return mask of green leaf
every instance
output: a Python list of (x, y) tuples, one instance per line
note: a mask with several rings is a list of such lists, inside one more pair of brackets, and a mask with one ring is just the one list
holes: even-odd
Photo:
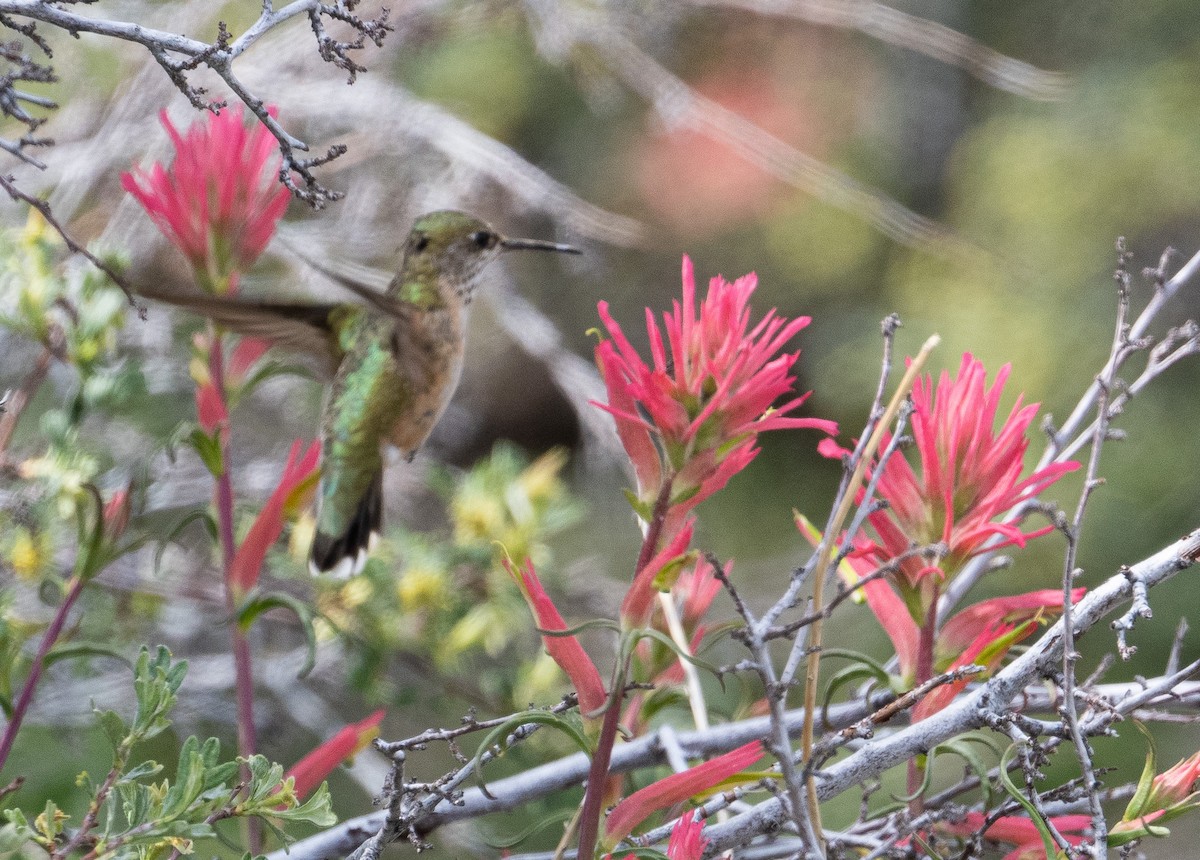
[(675, 653), (677, 657), (711, 673), (716, 677), (724, 690), (724, 679), (715, 666), (694, 656), (683, 652), (671, 638), (660, 631), (648, 628), (642, 628), (629, 631), (623, 641), (621, 655), (622, 659), (632, 652), (638, 641), (644, 638), (651, 639), (660, 643)]
[(174, 705), (177, 691), (187, 671), (187, 661), (172, 663), (170, 653), (164, 646), (159, 646), (152, 661), (148, 649), (143, 647), (136, 662), (134, 684), (137, 706), (130, 736), (137, 741), (154, 737), (170, 726), (167, 715)]
[(827, 710), (836, 693), (843, 685), (865, 678), (874, 678), (886, 686), (891, 686), (891, 677), (882, 665), (868, 656), (851, 650), (831, 648), (822, 651), (822, 659), (837, 657), (848, 659), (854, 664), (839, 671), (832, 676), (827, 687), (823, 708)]
[(46, 667), (62, 660), (92, 657), (109, 657), (120, 661), (132, 668), (132, 664), (124, 653), (115, 646), (104, 643), (81, 641), (57, 644), (47, 654), (45, 660)]
[(181, 747), (175, 778), (163, 799), (161, 813), (162, 817), (169, 820), (181, 816), (200, 794), (204, 786), (204, 762), (199, 751), (199, 740), (194, 736), (189, 736)]
[(64, 830), (65, 824), (69, 817), (61, 811), (53, 800), (47, 800), (43, 812), (37, 816), (34, 823), (35, 829), (40, 837), (38, 841), (43, 841), (47, 844), (52, 844)]
[(306, 658), (296, 678), (302, 679), (310, 673), (315, 664), (317, 641), (311, 608), (303, 601), (283, 592), (267, 592), (265, 593), (252, 593), (238, 610), (237, 621), (243, 632), (247, 632), (257, 618), (269, 609), (280, 608), (290, 610), (299, 620), (306, 639)]
[(120, 775), (120, 780), (126, 782), (133, 782), (137, 780), (156, 775), (162, 771), (162, 765), (152, 760), (148, 760), (128, 769)]
[(490, 731), (480, 744), (472, 760), (472, 765), (483, 791), (487, 795), (486, 783), (482, 771), (484, 752), (497, 745), (502, 752), (507, 749), (506, 742), (507, 737), (520, 726), (532, 723), (542, 725), (559, 730), (569, 738), (586, 754), (590, 756), (592, 752), (590, 744), (580, 728), (558, 715), (544, 711), (527, 711), (515, 715)]
[(1016, 744), (1011, 744), (1002, 755), (998, 770), (1001, 783), (1010, 797), (1023, 807), (1038, 831), (1042, 839), (1046, 857), (1057, 857), (1057, 848), (1052, 835), (1045, 822), (1032, 803), (1024, 795), (1021, 789), (1017, 787), (1009, 773), (1009, 766), (1016, 751)]
[(259, 362), (256, 371), (248, 376), (236, 392), (231, 394), (228, 406), (231, 410), (244, 398), (249, 395), (262, 383), (274, 377), (284, 375), (296, 376), (311, 380), (316, 378), (308, 369), (296, 364), (290, 364), (273, 359)]
[(982, 801), (985, 808), (991, 807), (992, 793), (991, 782), (988, 776), (990, 768), (972, 746), (972, 741), (978, 741), (982, 739), (965, 737), (955, 738), (938, 745), (935, 749), (956, 755), (963, 759), (973, 774), (979, 779), (983, 797)]
[(319, 827), (329, 827), (337, 822), (337, 817), (331, 809), (331, 800), (327, 784), (323, 783), (303, 804), (291, 809), (270, 811), (271, 816), (280, 820), (306, 822)]
[(0, 859), (23, 857), (25, 847), (31, 839), (31, 834), (27, 826), (22, 827), (9, 823), (0, 828)]
[(529, 838), (553, 826), (563, 824), (573, 817), (573, 810), (567, 809), (554, 813), (538, 816), (533, 823), (516, 833), (503, 837), (489, 832), (490, 828), (481, 827), (480, 837), (486, 845), (496, 851), (505, 851), (516, 847)]
[(1153, 737), (1141, 722), (1135, 720), (1134, 724), (1146, 739), (1147, 749), (1144, 767), (1134, 794), (1126, 808), (1122, 820), (1127, 821), (1133, 820), (1144, 814), (1144, 808), (1151, 791), (1153, 780), (1156, 775), (1156, 752)]
[(164, 539), (159, 544), (154, 556), (154, 568), (157, 573), (161, 565), (162, 557), (168, 545), (177, 541), (180, 534), (193, 522), (198, 520), (202, 522), (212, 540), (216, 541), (218, 532), (217, 523), (206, 509), (198, 509), (192, 511), (185, 516), (172, 528)]
[(201, 428), (195, 427), (185, 440), (193, 447), (209, 472), (215, 477), (219, 477), (224, 474), (223, 455), (218, 431), (210, 435)]
[(123, 746), (129, 734), (129, 728), (118, 714), (110, 710), (101, 711), (95, 710), (97, 720), (115, 750)]

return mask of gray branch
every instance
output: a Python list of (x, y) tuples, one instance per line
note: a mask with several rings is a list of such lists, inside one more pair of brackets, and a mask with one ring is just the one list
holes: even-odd
[[(818, 773), (818, 797), (829, 800), (962, 733), (1009, 722), (1010, 704), (1028, 688), (1036, 698), (1040, 680), (1059, 671), (1064, 639), (1061, 619), (1016, 661), (942, 711), (914, 725), (861, 741), (850, 755)], [(581, 785), (588, 772), (588, 757), (579, 753), (488, 784), (488, 795), (477, 787), (464, 792), (459, 806), (442, 802), (416, 826), (425, 835), (445, 824), (508, 810)], [(1134, 579), (1149, 588), (1162, 584), (1200, 558), (1200, 528), (1143, 561), (1110, 577), (1073, 607), (1075, 635), (1090, 629), (1132, 597)], [(352, 819), (270, 856), (270, 860), (314, 860), (347, 854), (383, 824), (383, 811)], [(704, 831), (711, 841), (706, 857), (735, 846), (745, 846), (755, 837), (780, 830), (789, 817), (776, 797), (763, 802), (723, 823), (713, 822)], [(770, 718), (760, 717), (699, 732), (679, 732), (674, 742), (689, 758), (718, 754), (771, 733)], [(618, 746), (613, 755), (612, 772), (624, 772), (667, 763), (667, 748), (655, 734)], [(1114, 698), (1114, 713), (1143, 707), (1170, 695), (1160, 684), (1149, 684), (1139, 693), (1128, 685), (1095, 688), (1091, 694)], [(843, 704), (829, 709), (828, 722), (834, 729), (851, 727), (890, 699), (881, 694), (870, 701)], [(799, 734), (804, 712), (799, 709), (787, 713), (786, 724), (789, 735)], [(1194, 666), (1169, 679), (1180, 683)]]

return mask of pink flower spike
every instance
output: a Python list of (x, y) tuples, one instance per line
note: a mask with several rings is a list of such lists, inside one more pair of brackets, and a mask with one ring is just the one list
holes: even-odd
[[(983, 364), (966, 353), (955, 378), (944, 372), (935, 387), (932, 377), (919, 378), (913, 388), (912, 433), (920, 462), (919, 474), (899, 453), (889, 458), (878, 480), (878, 494), (889, 506), (872, 514), (869, 519), (881, 542), (873, 561), (882, 565), (913, 545), (947, 544), (947, 552), (935, 565), (923, 570), (906, 567), (899, 583), (903, 589), (917, 590), (921, 576), (936, 573), (949, 578), (970, 556), (1011, 544), (1023, 545), (1029, 539), (1049, 532), (1050, 527), (1025, 533), (1015, 525), (996, 520), (1044, 490), (1080, 464), (1073, 462), (1053, 464), (1023, 478), (1023, 457), (1028, 445), (1026, 431), (1036, 415), (1037, 405), (1022, 405), (1020, 399), (997, 429), (995, 420), (1009, 366), (1002, 368), (989, 389)], [(830, 445), (821, 450), (827, 457), (834, 453)]]
[(195, 122), (182, 136), (163, 111), (159, 116), (175, 147), (175, 158), (169, 170), (156, 162), (148, 171), (137, 168), (121, 175), (122, 186), (140, 203), (166, 237), (182, 251), (196, 271), (201, 285), (212, 292), (230, 292), (236, 288), (237, 275), (252, 266), (269, 242), (290, 198), (287, 189), (276, 180), (283, 161), (272, 136), (256, 119), (251, 129), (245, 128), (243, 110), (227, 110)]
[(263, 338), (245, 337), (240, 339), (230, 355), (225, 376), (227, 384), (234, 386), (239, 386), (243, 384), (249, 371), (262, 357), (272, 345), (271, 341)]
[(765, 753), (761, 741), (754, 741), (685, 771), (670, 775), (634, 793), (617, 804), (606, 818), (604, 844), (609, 850), (653, 813), (696, 795), (712, 790), (718, 784), (757, 763)]
[(1165, 810), (1191, 800), (1200, 778), (1200, 752), (1197, 752), (1155, 777), (1152, 782), (1150, 793), (1144, 806), (1144, 810)]
[[(574, 636), (543, 635), (543, 643), (546, 651), (568, 676), (575, 688), (581, 712), (586, 720), (595, 719), (595, 714), (603, 708), (608, 698), (602, 679), (595, 665)], [(546, 631), (563, 631), (567, 629), (565, 622), (538, 579), (531, 561), (526, 559), (522, 569), (518, 569), (508, 558), (503, 558), (503, 565), (516, 582), (532, 611), (540, 629)]]
[(710, 841), (702, 835), (705, 822), (695, 810), (689, 810), (682, 815), (672, 829), (668, 844), (667, 853), (669, 860), (701, 860), (704, 850)]
[[(1063, 592), (1059, 589), (1043, 589), (1019, 595), (989, 599), (967, 607), (952, 617), (939, 632), (937, 640), (937, 650), (945, 659), (961, 653), (974, 639), (980, 630), (999, 623), (1019, 623), (1036, 617), (1040, 614), (1055, 615), (1061, 613), (1063, 605)], [(1084, 587), (1072, 590), (1072, 605), (1078, 603), (1087, 591)]]
[(291, 449), (279, 483), (259, 513), (246, 536), (237, 550), (229, 571), (230, 585), (235, 595), (243, 595), (253, 589), (259, 578), (266, 553), (281, 534), (286, 512), (294, 512), (305, 505), (315, 490), (319, 473), (317, 467), (320, 454), (320, 444), (314, 441), (304, 454), (300, 455), (301, 441), (296, 439)]
[(198, 420), (201, 426), (210, 435), (220, 428), (223, 434), (227, 432), (228, 424), (228, 413), (224, 398), (215, 385), (211, 382), (196, 387), (195, 394), (196, 407)]
[[(800, 353), (780, 354), (787, 342), (811, 322), (807, 317), (788, 320), (771, 311), (752, 327), (749, 301), (758, 283), (753, 273), (728, 284), (721, 276), (711, 279), (706, 297), (697, 304), (692, 262), (684, 256), (682, 301), (662, 316), (661, 327), (649, 309), (645, 317), (651, 356), (649, 364), (637, 353), (602, 301), (598, 312), (609, 337), (597, 346), (596, 359), (608, 392), (607, 409), (616, 421), (618, 433), (636, 471), (640, 504), (652, 504), (666, 481), (671, 481), (671, 504), (693, 506), (720, 487), (753, 457), (757, 434), (768, 430), (805, 428), (836, 433), (835, 422), (788, 415), (802, 404), (805, 396), (794, 397), (791, 371)], [(791, 395), (778, 410), (770, 407), (784, 395)]]
[(688, 520), (676, 533), (667, 547), (651, 558), (643, 568), (636, 573), (622, 603), (620, 613), (623, 629), (631, 629), (644, 626), (649, 619), (653, 609), (655, 596), (658, 592), (656, 581), (664, 569), (670, 564), (679, 563), (689, 547), (693, 533), (694, 520)]
[[(985, 839), (1018, 846), (1014, 850), (1005, 855), (1005, 860), (1048, 860), (1040, 831), (1030, 819), (1017, 816), (1005, 816), (996, 820), (983, 834)], [(1092, 825), (1091, 816), (1076, 814), (1050, 817), (1049, 821), (1064, 837), (1071, 846), (1081, 845)], [(954, 824), (944, 823), (937, 825), (937, 830), (959, 836), (971, 837), (984, 826), (986, 818), (981, 812), (967, 812), (963, 821)]]
[[(681, 574), (673, 590), (682, 598), (681, 620), (686, 630), (694, 628), (708, 611), (714, 598), (722, 589), (721, 581), (716, 578), (712, 565), (702, 556), (693, 567)], [(726, 576), (732, 571), (732, 561), (726, 565)]]
[(124, 533), (129, 523), (132, 506), (132, 499), (129, 485), (114, 492), (104, 505), (102, 511), (103, 533), (106, 539), (112, 542), (118, 540)]
[(384, 710), (378, 710), (363, 720), (346, 726), (303, 758), (287, 771), (284, 777), (294, 779), (293, 791), (297, 799), (302, 799), (318, 787), (339, 764), (358, 753), (379, 735), (379, 726), (385, 715)]

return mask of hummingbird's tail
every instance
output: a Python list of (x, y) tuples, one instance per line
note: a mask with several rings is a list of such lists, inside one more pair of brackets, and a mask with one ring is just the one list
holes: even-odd
[(339, 578), (347, 578), (359, 574), (365, 565), (372, 543), (381, 530), (382, 514), (382, 471), (377, 471), (360, 500), (345, 530), (340, 534), (331, 534), (322, 530), (322, 522), (320, 517), (310, 552), (310, 571), (315, 575), (330, 573)]

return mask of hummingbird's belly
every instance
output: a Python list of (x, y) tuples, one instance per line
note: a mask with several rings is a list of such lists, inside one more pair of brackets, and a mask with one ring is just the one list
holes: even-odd
[(399, 421), (394, 427), (389, 441), (407, 457), (411, 457), (429, 436), (448, 405), (457, 387), (462, 368), (461, 353), (454, 355), (439, 356), (437, 360), (424, 369), (428, 372), (420, 375), (424, 378), (408, 381), (412, 400), (405, 410), (407, 420)]

